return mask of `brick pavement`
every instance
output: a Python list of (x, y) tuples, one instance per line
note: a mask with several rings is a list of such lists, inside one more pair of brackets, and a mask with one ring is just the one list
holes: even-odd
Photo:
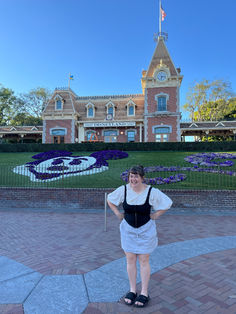
[[(108, 227), (107, 232), (103, 232), (104, 224), (104, 218), (102, 214), (84, 214), (78, 213), (74, 214), (58, 213), (20, 212), (0, 212), (0, 255), (13, 259), (45, 275), (56, 274), (83, 274), (99, 267), (113, 260), (123, 257), (123, 253), (120, 247), (118, 220), (112, 215), (108, 214)], [(149, 306), (145, 309), (145, 313), (236, 313), (236, 290), (235, 265), (236, 249), (199, 256), (176, 264), (152, 275), (150, 285), (150, 294), (152, 298)], [(231, 235), (235, 235), (236, 216), (184, 215), (164, 215), (158, 222), (159, 245), (180, 241), (201, 238)], [(84, 313), (116, 313), (135, 312), (134, 308), (130, 308), (120, 303), (103, 303), (89, 304)], [(0, 305), (0, 313), (17, 314), (23, 313), (22, 305)], [(137, 309), (141, 314), (143, 310)]]
[[(162, 314), (182, 314), (186, 313), (191, 314), (198, 314), (202, 313), (215, 314), (236, 314), (236, 267), (235, 263), (236, 257), (236, 250), (225, 251), (213, 253), (189, 259), (166, 268), (151, 276), (149, 293), (151, 298), (150, 302), (145, 309), (138, 309), (126, 306), (123, 301), (111, 303), (90, 303), (83, 314), (122, 313), (127, 312), (145, 314), (151, 313)], [(138, 292), (141, 289), (140, 284), (138, 284)]]

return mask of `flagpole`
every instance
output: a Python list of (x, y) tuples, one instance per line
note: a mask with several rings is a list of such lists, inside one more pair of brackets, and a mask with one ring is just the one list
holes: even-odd
[(162, 19), (161, 14), (161, 0), (159, 0), (159, 34), (161, 34), (161, 17)]
[(68, 89), (70, 89), (70, 72), (69, 74), (68, 85)]

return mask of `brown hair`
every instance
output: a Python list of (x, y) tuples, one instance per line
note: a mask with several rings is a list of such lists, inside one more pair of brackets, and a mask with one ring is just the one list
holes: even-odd
[(141, 165), (135, 165), (137, 166), (132, 166), (129, 170), (128, 175), (128, 179), (131, 173), (133, 174), (137, 174), (141, 176), (139, 177), (144, 177), (145, 173), (144, 171), (144, 167)]

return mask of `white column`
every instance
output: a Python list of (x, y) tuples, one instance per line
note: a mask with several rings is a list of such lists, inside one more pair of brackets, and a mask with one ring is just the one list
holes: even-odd
[(143, 125), (141, 123), (139, 126), (140, 130), (139, 131), (140, 138), (140, 142), (142, 142), (142, 129)]

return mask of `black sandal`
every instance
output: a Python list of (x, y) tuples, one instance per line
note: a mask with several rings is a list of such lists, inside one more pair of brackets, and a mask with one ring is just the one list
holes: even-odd
[(124, 300), (125, 304), (131, 306), (129, 305), (133, 305), (136, 300), (137, 294), (138, 293), (129, 292), (125, 295), (124, 299), (127, 299), (131, 301), (132, 302), (128, 302)]
[(141, 294), (136, 298), (135, 302), (139, 302), (143, 304), (142, 305), (138, 304), (135, 303), (134, 306), (140, 308), (146, 307), (145, 306), (149, 303), (147, 302), (151, 299), (149, 298), (151, 297), (147, 296)]

